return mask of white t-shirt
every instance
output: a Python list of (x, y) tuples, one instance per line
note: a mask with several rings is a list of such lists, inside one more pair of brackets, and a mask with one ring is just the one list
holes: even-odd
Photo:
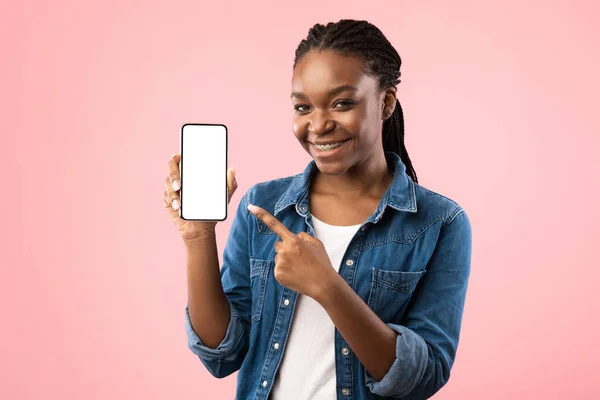
[[(329, 316), (323, 307), (312, 298), (299, 293), (288, 339), (270, 396), (274, 400), (333, 400), (337, 399), (336, 392), (335, 350), (334, 341), (335, 327)], [(312, 216), (315, 236), (322, 241), (334, 269), (339, 272), (340, 263), (351, 240), (361, 225), (345, 226), (333, 226), (325, 223)]]

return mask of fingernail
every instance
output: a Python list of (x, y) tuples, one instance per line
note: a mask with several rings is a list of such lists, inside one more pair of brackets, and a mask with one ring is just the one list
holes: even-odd
[(175, 179), (172, 183), (172, 187), (174, 191), (178, 191), (180, 188), (179, 182), (176, 180)]
[(178, 210), (179, 208), (179, 204), (178, 200), (173, 200), (173, 203), (172, 201), (173, 208), (174, 210)]
[(172, 159), (174, 159), (177, 154), (178, 153), (174, 153), (172, 156)]
[(250, 203), (247, 207), (248, 210), (254, 214), (258, 211), (257, 207), (251, 204)]
[(232, 165), (230, 168), (232, 173), (235, 173), (235, 169)]

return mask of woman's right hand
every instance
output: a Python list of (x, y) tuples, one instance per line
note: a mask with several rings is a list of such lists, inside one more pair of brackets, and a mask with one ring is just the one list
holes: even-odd
[[(179, 209), (181, 205), (179, 194), (181, 187), (180, 173), (179, 169), (180, 155), (175, 153), (168, 164), (168, 170), (169, 174), (165, 181), (164, 202), (164, 206), (178, 229), (182, 237), (185, 242), (192, 242), (207, 234), (214, 234), (217, 221), (188, 221), (181, 218), (179, 214)], [(235, 171), (230, 167), (227, 172), (228, 204), (237, 187), (237, 183), (235, 179)]]

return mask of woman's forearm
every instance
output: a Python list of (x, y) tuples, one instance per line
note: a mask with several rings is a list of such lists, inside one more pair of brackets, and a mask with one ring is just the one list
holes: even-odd
[(188, 306), (189, 314), (193, 329), (208, 348), (216, 348), (224, 338), (230, 321), (230, 312), (228, 300), (223, 290), (221, 281), (215, 232), (211, 231), (192, 242), (185, 242), (187, 258)]

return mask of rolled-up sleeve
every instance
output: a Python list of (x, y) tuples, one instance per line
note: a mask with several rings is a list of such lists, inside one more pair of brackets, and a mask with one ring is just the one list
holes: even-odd
[(385, 324), (397, 332), (395, 360), (387, 373), (380, 381), (376, 381), (365, 369), (365, 383), (372, 393), (385, 397), (399, 398), (410, 400), (425, 399), (431, 397), (447, 383), (457, 350), (470, 270), (472, 246), (472, 235), (470, 222), (464, 210), (459, 209), (443, 224), (436, 247), (426, 267), (427, 271), (417, 287), (406, 312), (400, 324)]
[(394, 396), (395, 394), (399, 396), (414, 388), (423, 375), (427, 365), (428, 350), (425, 341), (418, 335), (404, 326), (388, 323), (386, 325), (395, 330), (398, 334), (396, 340), (395, 360), (387, 373), (380, 381), (376, 381), (365, 369), (365, 382), (370, 391), (381, 396), (387, 397)]
[(252, 298), (251, 293), (249, 266), (248, 212), (247, 208), (250, 189), (241, 199), (231, 226), (229, 236), (223, 254), (223, 262), (220, 272), (221, 280), (224, 292), (229, 302), (230, 310), (230, 320), (225, 336), (219, 345), (215, 348), (206, 347), (193, 328), (189, 313), (188, 305), (185, 309), (185, 324), (187, 336), (188, 348), (196, 355), (211, 374), (218, 378), (227, 376), (240, 369), (248, 350)]

